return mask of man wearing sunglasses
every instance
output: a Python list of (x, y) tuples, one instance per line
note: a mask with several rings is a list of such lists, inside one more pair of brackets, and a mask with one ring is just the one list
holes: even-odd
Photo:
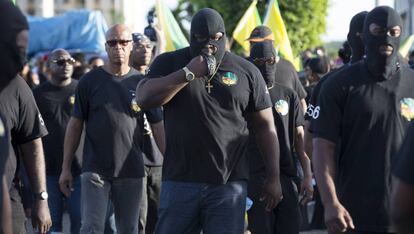
[(63, 145), (66, 128), (73, 108), (75, 98), (74, 96), (76, 87), (78, 82), (72, 78), (74, 60), (66, 50), (62, 49), (58, 49), (50, 53), (47, 64), (52, 78), (34, 89), (33, 93), (45, 123), (48, 128), (49, 134), (43, 138), (43, 145), (46, 162), (46, 180), (49, 196), (48, 201), (51, 213), (52, 223), (51, 232), (62, 232), (62, 221), (64, 202), (69, 210), (71, 233), (79, 233), (81, 220), (80, 211), (80, 172), (79, 155), (77, 154), (72, 164), (71, 171), (74, 178), (71, 194), (64, 194), (60, 191), (58, 182), (61, 171), (63, 158)]
[[(139, 79), (133, 76), (136, 72), (129, 65), (129, 60), (132, 47), (132, 38), (130, 30), (124, 25), (118, 24), (109, 28), (106, 34), (106, 42), (105, 46), (108, 57), (108, 63), (89, 72), (80, 79), (76, 92), (74, 108), (66, 131), (64, 147), (64, 159), (59, 184), (64, 193), (69, 194), (73, 184), (73, 179), (71, 171), (72, 161), (78, 146), (83, 127), (85, 125), (85, 143), (83, 153), (83, 159), (81, 179), (82, 218), (81, 233), (103, 233), (108, 201), (112, 202), (114, 208), (117, 233), (137, 233), (139, 205), (142, 191), (142, 177), (144, 176), (143, 157), (140, 145), (144, 127), (143, 112), (136, 102), (134, 91)], [(151, 123), (159, 121), (161, 117), (147, 112), (148, 120)]]

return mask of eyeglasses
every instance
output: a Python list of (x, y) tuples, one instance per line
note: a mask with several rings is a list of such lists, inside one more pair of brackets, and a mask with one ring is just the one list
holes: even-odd
[(76, 62), (75, 59), (71, 58), (66, 58), (68, 59), (63, 59), (53, 60), (52, 62), (58, 65), (58, 66), (62, 66), (66, 64), (72, 65)]
[(106, 44), (110, 47), (114, 47), (118, 44), (124, 47), (128, 45), (131, 41), (132, 43), (132, 40), (108, 40), (110, 41), (106, 41)]
[(253, 59), (253, 63), (256, 65), (261, 66), (265, 64), (270, 65), (276, 64), (275, 63), (275, 58), (273, 57), (271, 58), (257, 58)]

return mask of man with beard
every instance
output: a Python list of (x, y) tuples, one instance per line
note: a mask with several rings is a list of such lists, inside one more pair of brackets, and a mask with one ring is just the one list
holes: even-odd
[[(336, 73), (328, 80), (324, 84), (319, 96), (319, 114), (314, 117), (314, 148), (313, 152), (315, 173), (322, 201), (325, 208), (325, 221), (329, 230), (333, 232), (362, 233), (389, 233), (393, 231), (390, 224), (389, 202), (390, 192), (392, 186), (390, 170), (392, 160), (401, 145), (408, 124), (414, 117), (414, 83), (412, 70), (399, 64), (398, 55), (402, 23), (398, 13), (390, 7), (381, 6), (373, 9), (366, 17), (363, 29), (363, 38), (366, 54), (366, 58)], [(339, 139), (341, 143), (338, 158), (334, 156), (335, 146)]]
[[(276, 64), (275, 83), (294, 90), (299, 97), (304, 113), (306, 110), (306, 102), (305, 100), (306, 96), (306, 92), (299, 80), (298, 75), (292, 63), (285, 59), (280, 57), (277, 53), (276, 58)], [(250, 37), (248, 39), (250, 43), (251, 49), (255, 43), (266, 41), (270, 41), (274, 42), (274, 37), (272, 32), (270, 28), (266, 26), (262, 25), (256, 27), (251, 33)]]
[(48, 201), (52, 218), (52, 226), (50, 231), (55, 232), (62, 232), (62, 218), (65, 200), (69, 212), (71, 233), (79, 233), (81, 220), (80, 213), (80, 166), (78, 160), (74, 160), (71, 168), (74, 179), (71, 194), (65, 199), (63, 194), (59, 189), (59, 185), (58, 181), (61, 170), (63, 159), (63, 143), (66, 129), (72, 110), (75, 98), (74, 96), (76, 87), (78, 82), (72, 79), (73, 67), (74, 60), (66, 50), (58, 49), (49, 54), (48, 65), (51, 77), (48, 81), (45, 82), (34, 90), (34, 96), (49, 132), (47, 136), (43, 138), (43, 146), (45, 154), (46, 164), (46, 181), (49, 194)]
[(247, 181), (249, 172), (246, 152), (249, 136), (247, 125), (248, 121), (255, 131), (259, 147), (263, 154), (266, 167), (266, 176), (262, 198), (267, 204), (267, 210), (273, 209), (282, 198), (279, 176), (279, 157), (278, 142), (273, 120), (269, 95), (262, 77), (257, 68), (246, 60), (231, 53), (225, 51), (226, 34), (223, 20), (220, 14), (213, 9), (205, 8), (195, 14), (191, 23), (191, 41), (189, 47), (173, 52), (163, 54), (157, 57), (151, 66), (147, 78), (140, 82), (137, 88), (137, 103), (144, 109), (163, 105), (165, 121), (167, 146), (163, 168), (163, 180), (160, 199), (159, 218), (155, 233), (197, 233), (201, 230), (205, 233), (242, 233), (244, 228), (244, 213), (246, 205)]
[[(163, 120), (158, 123), (149, 124), (146, 115), (144, 115), (145, 120), (144, 133), (142, 144), (142, 150), (144, 154), (144, 163), (145, 175), (143, 179), (143, 192), (140, 210), (139, 221), (139, 233), (141, 234), (154, 232), (158, 215), (159, 199), (161, 187), (162, 166), (163, 160), (163, 154), (165, 151), (165, 137)], [(139, 33), (133, 33), (133, 47), (131, 55), (131, 64), (141, 75), (145, 75), (152, 59), (152, 55), (153, 45), (148, 37)]]
[[(13, 233), (26, 233), (24, 226), (25, 220), (25, 216), (20, 196), (17, 190), (18, 180), (14, 179), (19, 164), (17, 159), (22, 157), (27, 174), (30, 179), (32, 189), (35, 195), (35, 200), (32, 212), (32, 220), (34, 227), (38, 228), (39, 233), (45, 233), (49, 230), (51, 223), (47, 199), (45, 172), (45, 165), (41, 138), (47, 134), (45, 126), (37, 107), (31, 91), (24, 80), (16, 74), (22, 69), (25, 62), (28, 43), (28, 24), (24, 15), (9, 1), (0, 1), (0, 29), (3, 33), (0, 36), (0, 44), (2, 53), (0, 57), (1, 86), (2, 90), (0, 94), (0, 114), (3, 118), (3, 122), (5, 130), (9, 136), (8, 145), (11, 150), (13, 145), (15, 149), (10, 151), (10, 156), (6, 165), (6, 176), (11, 198), (13, 221)], [(21, 157), (16, 156), (18, 152)]]
[[(82, 224), (80, 233), (103, 233), (108, 201), (113, 203), (117, 233), (136, 233), (138, 229), (138, 215), (142, 189), (142, 177), (144, 176), (143, 157), (140, 145), (142, 139), (144, 122), (143, 117), (144, 113), (137, 104), (135, 98), (135, 88), (139, 80), (138, 77), (132, 77), (137, 72), (129, 66), (129, 58), (132, 47), (132, 38), (130, 30), (124, 25), (118, 24), (113, 26), (107, 31), (105, 47), (108, 55), (108, 63), (89, 72), (79, 81), (76, 92), (74, 108), (67, 127), (64, 143), (64, 156), (60, 181), (60, 189), (68, 196), (73, 188), (72, 162), (79, 143), (84, 124), (85, 126), (85, 143), (83, 153), (83, 159), (81, 181)], [(158, 109), (153, 113), (146, 112), (149, 123), (158, 123), (162, 118)]]
[[(277, 207), (270, 212), (266, 212), (264, 203), (260, 200), (260, 188), (264, 182), (264, 161), (259, 157), (260, 153), (253, 139), (249, 143), (250, 175), (248, 189), (248, 197), (253, 200), (253, 207), (248, 211), (249, 225), (249, 230), (253, 233), (299, 233), (300, 220), (298, 190), (293, 180), (298, 176), (296, 161), (293, 155), (294, 148), (304, 172), (304, 177), (301, 184), (300, 195), (302, 198), (301, 203), (305, 204), (312, 199), (313, 193), (312, 177), (310, 161), (304, 150), (304, 124), (303, 113), (298, 96), (294, 91), (275, 82), (276, 64), (276, 52), (271, 41), (258, 42), (251, 48), (250, 55), (250, 59), (259, 69), (267, 86), (273, 105), (273, 112), (274, 124), (277, 130), (280, 152), (280, 177), (284, 199), (279, 203)], [(252, 136), (255, 130), (252, 130)]]

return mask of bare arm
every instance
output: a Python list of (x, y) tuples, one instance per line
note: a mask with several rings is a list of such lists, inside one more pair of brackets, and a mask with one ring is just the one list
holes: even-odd
[[(148, 109), (152, 108), (159, 107), (167, 103), (183, 88), (189, 83), (185, 78), (185, 72), (181, 69), (161, 78), (155, 79), (150, 79), (139, 83), (137, 87), (136, 94), (137, 102), (139, 106), (143, 109)], [(190, 61), (187, 66), (188, 69), (195, 74), (195, 77), (203, 77), (207, 72), (207, 66), (202, 56), (197, 56)]]
[(2, 182), (3, 196), (1, 216), (2, 217), (1, 222), (2, 226), (0, 232), (3, 231), (4, 234), (12, 234), (12, 214), (9, 193), (9, 189), (7, 185), (5, 177), (3, 176)]
[(72, 180), (73, 180), (71, 171), (71, 167), (74, 156), (79, 144), (81, 137), (83, 126), (84, 121), (78, 118), (71, 117), (68, 123), (66, 130), (64, 142), (64, 156), (62, 166), (62, 171), (59, 180), (59, 185), (62, 192), (67, 196), (69, 196), (72, 188)]
[(165, 152), (165, 133), (163, 120), (159, 122), (154, 124), (150, 124), (152, 131), (154, 139), (160, 151), (164, 156)]
[(306, 101), (303, 97), (301, 100), (300, 98), (300, 103), (304, 114), (305, 112), (306, 114), (307, 109), (307, 106)]
[(250, 114), (249, 119), (252, 123), (252, 126), (254, 130), (257, 144), (263, 157), (266, 170), (266, 175), (264, 188), (264, 192), (262, 198), (264, 200), (266, 200), (267, 204), (266, 209), (269, 211), (273, 209), (279, 203), (282, 198), (282, 191), (280, 183), (280, 170), (279, 163), (280, 159), (279, 150), (279, 144), (277, 135), (273, 120), (273, 114), (270, 108), (266, 108), (266, 109), (256, 112)]
[(333, 232), (344, 232), (348, 229), (353, 229), (354, 227), (352, 219), (348, 212), (341, 204), (338, 199), (336, 192), (336, 188), (334, 183), (334, 179), (336, 171), (334, 159), (335, 143), (321, 138), (313, 138), (313, 163), (315, 176), (320, 194), (322, 202), (325, 208), (325, 221), (329, 230)]
[(311, 200), (313, 196), (313, 191), (314, 193), (312, 182), (312, 176), (311, 165), (310, 160), (305, 151), (304, 142), (304, 131), (303, 126), (298, 126), (297, 128), (296, 126), (295, 145), (295, 150), (297, 154), (302, 168), (304, 173), (304, 177), (301, 185), (300, 192), (303, 197), (302, 202), (300, 203), (305, 204)]
[(310, 159), (312, 159), (312, 140), (313, 136), (311, 132), (309, 132), (310, 121), (305, 121), (305, 129), (304, 133), (305, 137), (305, 151)]
[(391, 198), (391, 217), (394, 224), (397, 229), (398, 233), (405, 234), (409, 234), (414, 232), (414, 222), (413, 224), (414, 216), (414, 186), (413, 186), (402, 181), (395, 177), (394, 178), (394, 185)]
[[(35, 194), (38, 194), (47, 190), (46, 185), (46, 175), (45, 162), (41, 137), (36, 139), (31, 141), (24, 144), (19, 145), (22, 152), (22, 156), (24, 165), (31, 184), (32, 189)], [(51, 226), (51, 219), (49, 210), (47, 200), (42, 200), (36, 199), (32, 212), (32, 216), (33, 226), (38, 228), (40, 233), (46, 233)]]

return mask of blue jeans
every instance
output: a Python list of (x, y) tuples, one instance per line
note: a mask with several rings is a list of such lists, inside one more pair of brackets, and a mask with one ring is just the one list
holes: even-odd
[(81, 174), (82, 193), (81, 206), (82, 220), (82, 224), (80, 233), (85, 234), (100, 234), (104, 233), (105, 221), (108, 214), (108, 202), (111, 202), (113, 206), (115, 217), (116, 228), (118, 234), (129, 234), (138, 232), (139, 207), (142, 193), (142, 178), (106, 178), (96, 173), (86, 172)]
[(189, 183), (183, 182), (163, 181), (161, 188), (159, 216), (155, 234), (177, 234), (190, 233), (199, 234), (201, 230), (206, 234), (239, 234), (244, 232), (244, 215), (246, 206), (247, 182), (243, 181), (233, 181), (223, 185), (208, 184), (202, 183)]
[(73, 183), (73, 187), (74, 191), (72, 191), (70, 197), (66, 198), (59, 188), (59, 176), (47, 176), (47, 190), (49, 195), (48, 202), (49, 207), (52, 220), (52, 226), (49, 233), (52, 232), (62, 232), (62, 218), (64, 210), (64, 206), (65, 202), (69, 214), (70, 220), (71, 234), (78, 234), (80, 230), (81, 220), (80, 203), (81, 189), (80, 180), (80, 176), (74, 177)]

